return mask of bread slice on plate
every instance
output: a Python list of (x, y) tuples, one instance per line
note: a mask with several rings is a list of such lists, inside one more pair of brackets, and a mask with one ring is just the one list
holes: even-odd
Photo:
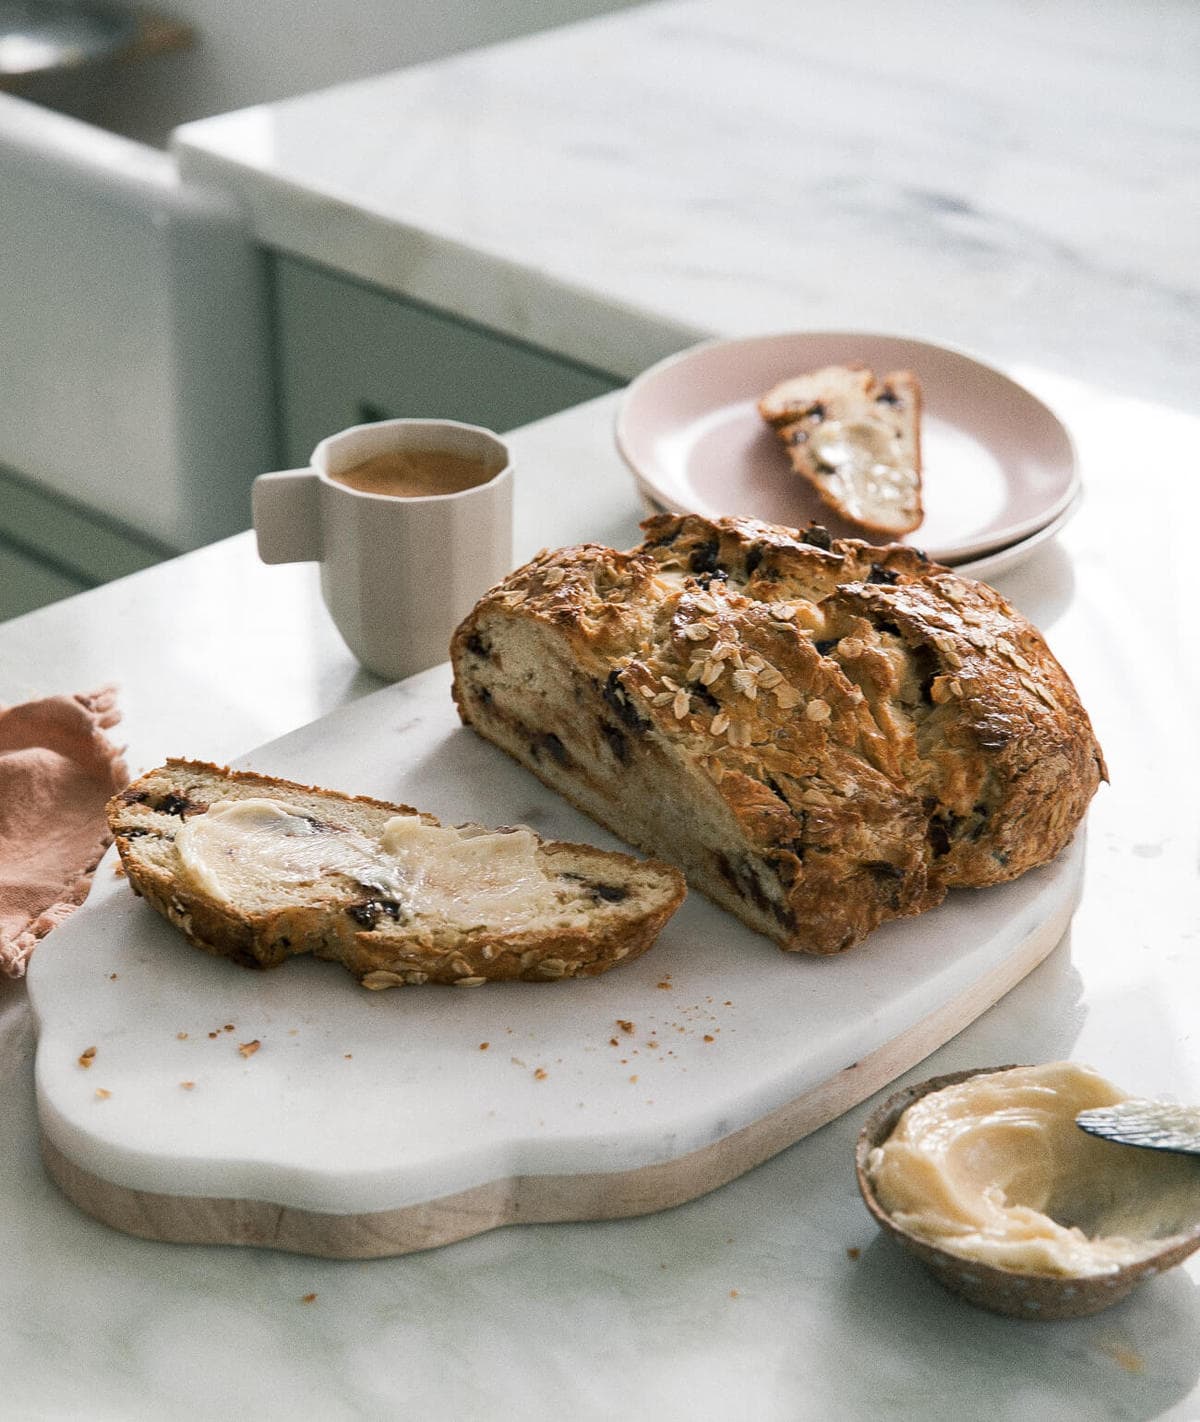
[(761, 398), (758, 411), (782, 440), (794, 471), (805, 479), (829, 508), (857, 527), (876, 534), (899, 536), (915, 530), (923, 521), (921, 447), (920, 439), (921, 391), (917, 378), (909, 371), (895, 371), (879, 379), (864, 365), (829, 366), (782, 382)]
[(683, 877), (665, 865), (580, 844), (544, 841), (527, 828), (442, 827), (433, 816), (403, 806), (186, 760), (173, 760), (137, 780), (108, 804), (109, 820), (130, 886), (199, 948), (251, 967), (274, 967), (291, 955), (307, 953), (340, 962), (368, 989), (441, 982), (473, 987), (492, 980), (552, 981), (599, 974), (646, 951), (685, 896)]
[(1052, 859), (1068, 844), (1105, 771), (1102, 755), (1075, 689), (1038, 632), (996, 591), (928, 561), (912, 547), (833, 539), (820, 527), (798, 532), (747, 519), (664, 515), (645, 521), (643, 544), (625, 553), (592, 544), (542, 554), (483, 597), (453, 638), (454, 694), (463, 720), (629, 843), (683, 868), (690, 884), (787, 949), (826, 954), (852, 947), (882, 922), (932, 908), (952, 888), (1001, 883)]

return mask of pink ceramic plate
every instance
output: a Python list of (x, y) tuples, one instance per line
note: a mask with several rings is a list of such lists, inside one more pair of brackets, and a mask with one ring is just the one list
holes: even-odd
[(782, 379), (829, 364), (862, 362), (881, 374), (906, 367), (918, 375), (924, 394), (922, 429), (925, 520), (907, 539), (940, 562), (961, 563), (1022, 540), (1057, 518), (1070, 504), (1080, 486), (1073, 446), (1065, 427), (1039, 399), (1002, 373), (952, 349), (912, 339), (877, 334), (797, 332), (702, 344), (654, 365), (627, 387), (617, 418), (617, 444), (645, 495), (664, 508), (713, 516), (739, 514), (799, 528), (815, 518), (840, 536), (869, 536), (838, 520), (790, 469), (784, 448), (756, 411), (757, 399)]

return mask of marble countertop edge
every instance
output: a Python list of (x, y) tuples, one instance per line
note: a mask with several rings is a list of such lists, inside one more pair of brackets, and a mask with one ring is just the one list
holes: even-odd
[(175, 148), (183, 180), (233, 193), (259, 240), (269, 248), (363, 282), (387, 294), (408, 299), (591, 368), (630, 379), (649, 364), (715, 334), (605, 293), (600, 283), (593, 290), (453, 236), (374, 210), (357, 198), (293, 183), (233, 158), (188, 146), (188, 126), (176, 131)]

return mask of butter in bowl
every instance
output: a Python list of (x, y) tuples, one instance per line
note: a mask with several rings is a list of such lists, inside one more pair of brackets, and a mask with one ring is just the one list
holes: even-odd
[(869, 1118), (859, 1137), (856, 1156), (858, 1184), (868, 1209), (879, 1224), (953, 1292), (990, 1311), (1027, 1319), (1060, 1319), (1096, 1313), (1126, 1297), (1140, 1282), (1179, 1263), (1200, 1246), (1200, 1159), (1126, 1147), (1085, 1133), (1074, 1122), (1078, 1112), (1121, 1102), (1126, 1095), (1088, 1067), (1062, 1062), (977, 1070), (934, 1078), (893, 1095)]

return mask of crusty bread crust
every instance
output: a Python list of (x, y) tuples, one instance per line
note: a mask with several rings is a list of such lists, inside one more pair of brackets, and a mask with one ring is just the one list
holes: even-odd
[(801, 533), (744, 519), (661, 515), (644, 523), (645, 542), (626, 553), (591, 544), (542, 554), (481, 599), (453, 639), (454, 694), (462, 719), (627, 841), (683, 867), (691, 884), (787, 949), (826, 954), (852, 947), (881, 922), (934, 907), (951, 887), (1001, 883), (1053, 858), (1068, 844), (1106, 768), (1075, 688), (1038, 632), (993, 589), (928, 561), (913, 548), (833, 540), (819, 527)]
[[(915, 530), (923, 522), (921, 437), (922, 395), (919, 379), (909, 370), (893, 371), (880, 379), (862, 363), (824, 368), (786, 380), (767, 392), (758, 403), (759, 414), (772, 426), (784, 446), (794, 472), (804, 478), (825, 505), (857, 529), (893, 538)], [(900, 457), (878, 480), (890, 494), (886, 501), (870, 495), (869, 488), (878, 477), (856, 470), (852, 462), (830, 461), (820, 442), (821, 431), (836, 424), (874, 429)]]
[[(496, 933), (483, 928), (463, 929), (436, 918), (414, 915), (343, 874), (331, 874), (310, 892), (280, 889), (268, 902), (230, 904), (191, 883), (173, 843), (180, 824), (218, 800), (263, 797), (286, 801), (333, 835), (348, 828), (377, 835), (390, 817), (420, 813), (410, 807), (193, 761), (174, 759), (133, 783), (108, 804), (109, 822), (131, 887), (201, 950), (256, 968), (276, 967), (290, 956), (306, 953), (340, 962), (368, 988), (442, 982), (470, 986), (497, 980), (549, 981), (597, 974), (646, 952), (685, 896), (684, 880), (674, 868), (585, 845), (540, 841), (537, 852), (544, 869), (561, 887), (562, 913), (535, 931)], [(422, 813), (422, 820), (436, 826), (436, 818)]]

